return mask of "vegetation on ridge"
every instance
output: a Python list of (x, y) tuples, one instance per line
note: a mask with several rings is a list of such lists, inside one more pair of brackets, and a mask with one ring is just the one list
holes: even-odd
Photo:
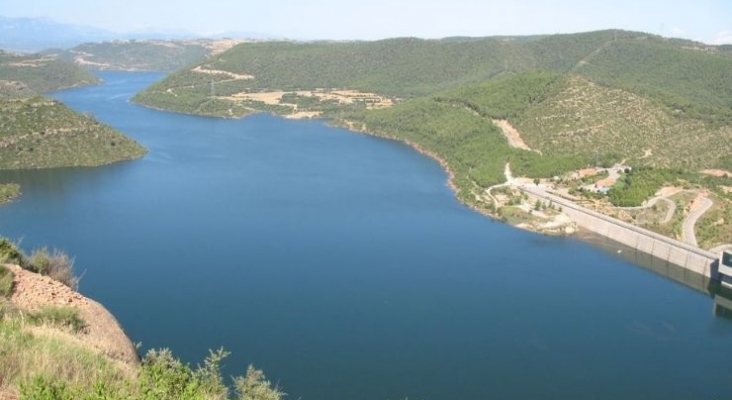
[[(79, 114), (57, 101), (42, 97), (39, 93), (70, 87), (99, 83), (99, 79), (87, 71), (69, 62), (41, 55), (19, 56), (0, 51), (0, 169), (25, 169), (79, 166), (96, 166), (141, 157), (147, 151), (136, 142), (87, 115)], [(0, 202), (5, 202), (19, 193), (18, 187), (2, 185), (0, 189)]]
[[(26, 86), (33, 93), (39, 94), (67, 88), (101, 83), (101, 80), (88, 71), (81, 68), (68, 61), (56, 59), (52, 57), (41, 55), (17, 55), (0, 51), (0, 81), (13, 82), (19, 82)], [(0, 91), (0, 98), (4, 97)]]
[[(635, 32), (609, 30), (576, 34), (521, 37), (422, 39), (404, 38), (368, 42), (314, 43), (271, 42), (241, 45), (173, 74), (138, 94), (133, 100), (147, 105), (186, 113), (234, 117), (260, 111), (291, 116), (323, 116), (342, 126), (408, 142), (444, 160), (453, 173), (459, 198), (497, 216), (495, 198), (484, 195), (487, 187), (504, 181), (504, 166), (509, 160), (514, 176), (562, 180), (579, 167), (608, 166), (624, 161), (638, 170), (622, 178), (607, 198), (613, 204), (638, 206), (662, 186), (673, 185), (701, 187), (715, 193), (725, 208), (731, 182), (705, 179), (698, 172), (706, 169), (732, 171), (732, 156), (732, 58), (727, 48)], [(360, 93), (365, 101), (332, 101), (332, 97), (315, 98), (311, 93), (338, 90)], [(574, 193), (593, 200), (602, 197), (589, 191)], [(507, 142), (505, 136), (520, 136), (521, 145)]]
[(44, 53), (67, 61), (74, 62), (81, 66), (103, 70), (158, 71), (174, 71), (201, 60), (208, 55), (215, 44), (214, 40), (122, 40), (97, 43), (85, 43), (68, 50), (52, 50)]
[(79, 279), (75, 274), (73, 268), (74, 261), (65, 252), (55, 249), (51, 252), (45, 247), (34, 250), (29, 256), (22, 250), (19, 245), (7, 238), (0, 238), (0, 265), (6, 262), (16, 264), (24, 269), (41, 275), (48, 276), (75, 290), (78, 288)]
[(41, 97), (19, 100), (0, 100), (0, 169), (24, 169), (75, 166), (93, 166), (140, 157), (145, 154), (145, 149), (133, 140), (88, 116), (81, 115), (57, 101)]

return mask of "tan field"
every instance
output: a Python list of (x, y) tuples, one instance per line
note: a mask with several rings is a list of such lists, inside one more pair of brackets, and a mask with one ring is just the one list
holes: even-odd
[(295, 104), (282, 103), (282, 97), (286, 94), (295, 94), (299, 96), (310, 97), (314, 97), (322, 101), (336, 101), (341, 104), (352, 104), (356, 102), (367, 102), (367, 109), (391, 107), (394, 103), (393, 100), (373, 93), (369, 93), (352, 90), (322, 89), (305, 90), (290, 92), (279, 91), (251, 92), (243, 92), (235, 94), (226, 98), (230, 100), (246, 100), (263, 102), (268, 105), (282, 105), (297, 108)]
[(232, 79), (239, 80), (250, 80), (255, 78), (251, 75), (238, 74), (227, 71), (219, 70), (209, 69), (199, 65), (191, 70), (191, 71), (199, 73), (217, 75), (224, 75), (228, 76)]

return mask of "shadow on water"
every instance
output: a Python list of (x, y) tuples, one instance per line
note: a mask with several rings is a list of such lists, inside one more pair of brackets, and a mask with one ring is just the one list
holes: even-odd
[[(578, 237), (581, 241), (585, 241), (616, 257), (627, 261), (635, 265), (708, 296), (714, 300), (713, 315), (732, 321), (732, 288), (725, 286), (720, 282), (659, 258), (620, 243), (603, 236), (583, 230)], [(718, 271), (718, 260), (712, 266), (712, 271)]]
[(127, 161), (104, 166), (91, 168), (87, 167), (68, 167), (32, 170), (4, 170), (0, 171), (0, 183), (15, 183), (22, 182), (21, 192), (33, 191), (42, 193), (46, 196), (53, 197), (73, 193), (76, 185), (87, 185), (106, 182), (110, 179), (110, 175), (119, 174), (130, 166), (131, 162)]

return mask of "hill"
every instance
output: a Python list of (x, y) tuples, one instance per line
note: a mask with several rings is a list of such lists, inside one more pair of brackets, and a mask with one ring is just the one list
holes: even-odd
[[(524, 135), (531, 148), (546, 152), (632, 160), (659, 167), (728, 168), (732, 119), (732, 61), (725, 48), (633, 32), (603, 31), (577, 34), (526, 37), (421, 39), (405, 38), (369, 42), (327, 43), (295, 43), (283, 42), (245, 43), (176, 73), (138, 94), (133, 101), (164, 109), (197, 114), (237, 117), (260, 110), (286, 115), (312, 110), (334, 118), (346, 111), (375, 108), (431, 95), (467, 106), (493, 119), (508, 119)], [(530, 79), (533, 70), (544, 74), (542, 80)], [(351, 98), (344, 98), (344, 90), (352, 91)]]
[(59, 102), (42, 97), (37, 93), (96, 83), (100, 80), (72, 63), (37, 55), (23, 56), (0, 52), (0, 169), (48, 168), (74, 166), (95, 166), (140, 157), (145, 153), (145, 149), (134, 141), (111, 128), (98, 122), (91, 117), (79, 114)]
[(81, 115), (59, 102), (41, 97), (34, 97), (29, 99), (11, 100), (0, 100), (0, 169), (25, 169), (76, 166), (95, 166), (123, 160), (138, 158), (146, 152), (138, 143), (88, 116)]
[(96, 76), (70, 62), (43, 55), (19, 55), (0, 51), (0, 81), (5, 81), (0, 88), (7, 87), (9, 81), (16, 85), (20, 83), (37, 94), (44, 93), (61, 89), (94, 84), (101, 82)]
[(549, 73), (521, 73), (439, 93), (434, 96), (440, 100), (463, 105), (486, 117), (508, 121), (515, 126), (528, 146), (547, 154), (582, 154), (597, 160), (625, 161), (631, 164), (657, 167), (702, 169), (711, 168), (732, 168), (728, 155), (732, 153), (732, 125), (717, 123), (671, 111), (659, 100), (618, 88), (613, 88), (595, 83), (582, 75)]
[[(556, 185), (558, 181), (572, 182), (561, 188), (568, 195), (596, 203), (598, 210), (623, 218), (637, 218), (636, 214), (613, 208), (619, 206), (639, 206), (663, 186), (694, 188), (702, 197), (713, 191), (720, 209), (732, 207), (730, 172), (732, 168), (732, 62), (728, 48), (634, 32), (610, 30), (577, 34), (521, 37), (422, 39), (404, 38), (373, 42), (313, 43), (276, 42), (243, 44), (173, 74), (138, 94), (133, 100), (154, 107), (192, 114), (233, 117), (264, 111), (290, 117), (325, 117), (342, 126), (408, 142), (443, 161), (453, 174), (453, 182), (462, 200), (494, 215), (503, 205), (521, 203), (520, 195), (501, 202), (487, 189), (504, 181), (506, 161), (516, 175)], [(573, 173), (582, 168), (608, 167), (619, 163), (630, 164), (627, 175), (574, 181)], [(680, 238), (681, 212), (676, 220), (660, 219), (650, 228)], [(714, 222), (722, 234), (705, 242), (708, 247), (732, 231), (732, 221), (723, 218)], [(535, 218), (524, 206), (522, 219)], [(610, 193), (604, 197), (595, 193), (600, 189)]]
[(201, 60), (211, 55), (220, 53), (243, 41), (242, 40), (228, 39), (198, 39), (194, 40), (120, 40), (95, 43), (84, 43), (68, 50), (51, 50), (44, 52), (44, 54), (75, 63), (80, 66), (92, 69), (107, 70), (146, 71), (162, 71), (169, 72), (177, 70)]
[[(195, 113), (204, 103), (245, 92), (273, 90), (310, 90), (320, 88), (338, 88), (370, 92), (396, 99), (413, 98), (453, 87), (485, 81), (502, 75), (536, 70), (582, 75), (597, 83), (656, 98), (672, 109), (695, 116), (705, 116), (725, 119), (730, 113), (730, 79), (726, 79), (732, 61), (722, 49), (692, 42), (667, 39), (640, 33), (619, 31), (601, 31), (578, 34), (515, 38), (457, 38), (438, 40), (424, 40), (409, 38), (383, 40), (374, 42), (315, 43), (268, 42), (239, 45), (224, 53), (172, 75), (141, 94), (138, 102)], [(674, 68), (660, 68), (671, 64)]]

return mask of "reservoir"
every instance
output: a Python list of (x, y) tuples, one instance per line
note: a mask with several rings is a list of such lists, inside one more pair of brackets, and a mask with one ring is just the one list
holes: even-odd
[(233, 353), (224, 363), (226, 376), (243, 374), (250, 363), (261, 369), (293, 399), (313, 400), (460, 399), (732, 399), (732, 320), (714, 315), (714, 299), (576, 239), (544, 237), (489, 220), (457, 202), (439, 165), (402, 144), (334, 128), (321, 121), (292, 121), (261, 114), (233, 121), (176, 114), (141, 107), (128, 102), (135, 93), (163, 76), (155, 73), (100, 73), (105, 85), (59, 92), (53, 96), (134, 138), (150, 150), (143, 159), (103, 167), (1, 173), (0, 178), (22, 184), (23, 196), (0, 209), (0, 234), (20, 240), (26, 250), (45, 245), (60, 248), (75, 257), (81, 292), (103, 303), (117, 317), (141, 350), (168, 347), (189, 364), (200, 363), (210, 350), (223, 347)]

